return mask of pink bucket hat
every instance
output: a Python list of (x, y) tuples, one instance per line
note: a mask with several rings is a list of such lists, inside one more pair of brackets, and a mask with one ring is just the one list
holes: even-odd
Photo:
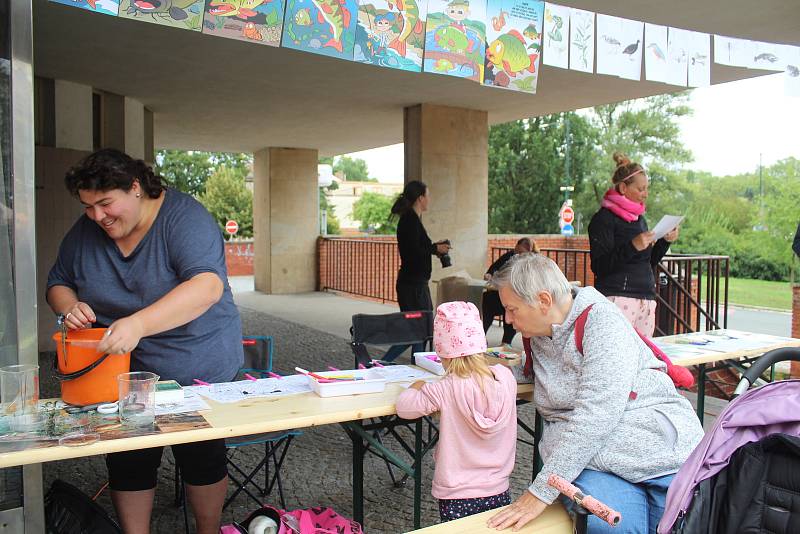
[(440, 358), (455, 358), (487, 352), (487, 343), (479, 313), (475, 305), (467, 302), (456, 301), (442, 304), (437, 309), (434, 325), (434, 332), (433, 341), (435, 351)]

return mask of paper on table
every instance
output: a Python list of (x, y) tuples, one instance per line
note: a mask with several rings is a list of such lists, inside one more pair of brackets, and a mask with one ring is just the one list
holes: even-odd
[(657, 225), (652, 229), (655, 239), (660, 239), (677, 227), (681, 223), (685, 216), (664, 215)]
[(413, 382), (417, 380), (438, 380), (440, 377), (425, 370), (419, 369), (404, 365), (393, 365), (391, 366), (386, 366), (380, 370), (388, 382)]
[(203, 399), (193, 392), (185, 390), (187, 388), (184, 388), (184, 395), (183, 402), (156, 404), (155, 409), (155, 415), (161, 415), (183, 413), (206, 410), (210, 409), (210, 407)]
[(260, 379), (253, 381), (248, 380), (242, 381), (212, 384), (208, 386), (196, 386), (184, 387), (184, 391), (189, 391), (208, 398), (220, 403), (234, 403), (248, 398), (265, 397), (276, 397), (311, 392), (307, 377), (300, 375), (292, 375), (284, 377)]

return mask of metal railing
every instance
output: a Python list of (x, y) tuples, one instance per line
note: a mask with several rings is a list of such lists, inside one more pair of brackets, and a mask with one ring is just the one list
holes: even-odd
[[(655, 270), (657, 285), (656, 295), (657, 305), (656, 336), (727, 327), (729, 260), (727, 256), (673, 254), (665, 256)], [(389, 236), (364, 238), (320, 238), (318, 242), (318, 288), (371, 298), (385, 302), (396, 302), (395, 282), (400, 261), (395, 237)], [(544, 248), (540, 251), (555, 261), (569, 281), (579, 281), (582, 286), (594, 285), (594, 280), (588, 250), (553, 248)], [(494, 247), (490, 249), (490, 261), (494, 261), (513, 247)]]

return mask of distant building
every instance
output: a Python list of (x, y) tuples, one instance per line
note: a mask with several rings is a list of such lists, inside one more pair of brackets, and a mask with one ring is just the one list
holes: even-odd
[(329, 203), (333, 206), (335, 215), (340, 223), (340, 230), (343, 235), (350, 235), (363, 233), (360, 229), (360, 221), (353, 220), (353, 206), (365, 192), (376, 193), (394, 198), (402, 192), (404, 183), (392, 183), (349, 181), (342, 179), (341, 173), (337, 173), (332, 180), (339, 186), (327, 192)]

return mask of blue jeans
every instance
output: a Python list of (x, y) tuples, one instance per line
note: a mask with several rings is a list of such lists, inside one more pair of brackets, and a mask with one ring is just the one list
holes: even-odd
[[(655, 534), (658, 523), (663, 515), (667, 491), (674, 475), (668, 475), (647, 480), (637, 483), (631, 483), (613, 474), (585, 469), (573, 483), (586, 495), (590, 495), (622, 514), (622, 519), (618, 526), (613, 527), (594, 515), (588, 516), (588, 534)], [(575, 506), (574, 502), (561, 495), (560, 499), (569, 513), (573, 513)]]

